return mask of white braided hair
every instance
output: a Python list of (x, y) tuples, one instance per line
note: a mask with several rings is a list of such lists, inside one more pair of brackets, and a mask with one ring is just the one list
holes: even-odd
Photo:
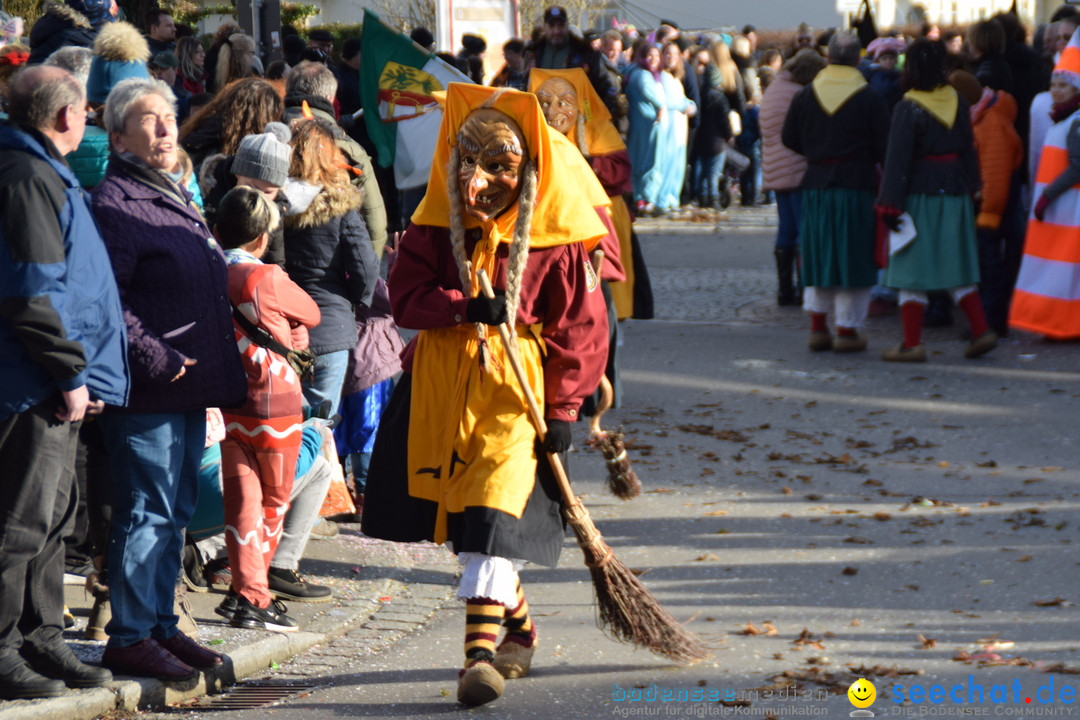
[[(516, 324), (517, 312), (520, 304), (521, 282), (529, 253), (529, 237), (537, 191), (537, 175), (535, 162), (527, 159), (520, 168), (521, 186), (518, 201), (518, 212), (508, 258), (506, 288), (507, 312), (511, 322)], [(446, 172), (450, 211), (449, 223), (451, 247), (464, 292), (471, 293), (472, 281), (472, 267), (465, 250), (464, 203), (458, 178), (458, 167), (460, 163), (460, 149), (456, 144), (451, 150)], [(487, 329), (483, 323), (476, 323), (478, 336), (481, 342), (481, 348), (485, 348)], [(489, 367), (485, 357), (482, 350), (481, 361), (484, 367)], [(516, 344), (516, 335), (511, 333), (511, 340)], [(490, 106), (491, 100), (483, 106)]]
[(579, 104), (576, 127), (576, 139), (577, 145), (583, 156), (589, 157), (588, 145), (585, 128), (585, 116)]

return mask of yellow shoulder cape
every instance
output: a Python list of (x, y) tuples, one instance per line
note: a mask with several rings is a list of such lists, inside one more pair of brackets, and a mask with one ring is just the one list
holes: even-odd
[(832, 116), (855, 94), (864, 88), (867, 83), (861, 72), (857, 68), (841, 65), (828, 65), (820, 71), (811, 83), (816, 98), (827, 115)]
[(951, 129), (955, 122), (959, 106), (958, 95), (954, 88), (949, 85), (942, 85), (931, 91), (908, 90), (904, 95), (904, 99), (910, 100), (927, 110), (930, 114), (947, 128)]

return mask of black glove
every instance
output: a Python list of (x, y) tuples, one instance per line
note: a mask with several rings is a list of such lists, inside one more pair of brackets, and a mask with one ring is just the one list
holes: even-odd
[(572, 427), (570, 423), (562, 420), (551, 419), (546, 420), (547, 432), (545, 439), (544, 448), (547, 452), (554, 453), (566, 452), (570, 447), (572, 443)]
[(508, 314), (505, 294), (497, 290), (496, 298), (488, 298), (483, 296), (470, 299), (467, 308), (467, 318), (470, 322), (479, 323), (495, 326), (500, 325), (508, 321)]
[(901, 226), (900, 213), (891, 213), (887, 212), (882, 214), (882, 221), (891, 232), (898, 232)]

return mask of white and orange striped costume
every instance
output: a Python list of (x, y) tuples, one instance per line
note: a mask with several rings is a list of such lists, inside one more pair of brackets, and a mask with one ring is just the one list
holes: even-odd
[[(1033, 213), (1029, 219), (1021, 266), (1012, 301), (1009, 317), (1009, 326), (1056, 339), (1080, 338), (1080, 182), (1070, 187), (1050, 202), (1041, 221), (1035, 218)], [(1074, 111), (1070, 116), (1054, 124), (1047, 132), (1034, 181), (1033, 200), (1041, 198), (1049, 185), (1069, 168), (1068, 137), (1073, 126), (1080, 121), (1080, 111)], [(1054, 76), (1064, 75), (1080, 89), (1080, 32), (1074, 34), (1054, 70)]]
[[(302, 432), (302, 398), (299, 377), (283, 357), (253, 343), (234, 321), (234, 331), (248, 378), (248, 397), (243, 408), (223, 409), (227, 434), (222, 444), (222, 472), (226, 528), (226, 542), (232, 574), (233, 590), (258, 607), (267, 607), (272, 599), (267, 586), (267, 570), (279, 542), (293, 481)], [(321, 321), (317, 304), (276, 265), (261, 263), (243, 251), (230, 250), (228, 282), (230, 301), (251, 321), (288, 347), (293, 347), (291, 326), (313, 327)]]

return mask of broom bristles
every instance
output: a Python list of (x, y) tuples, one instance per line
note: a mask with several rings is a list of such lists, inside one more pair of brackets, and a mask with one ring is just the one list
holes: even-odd
[(679, 663), (692, 664), (708, 658), (711, 654), (702, 640), (690, 632), (665, 609), (639, 579), (615, 554), (602, 537), (582, 504), (565, 508), (566, 518), (576, 535), (592, 577), (598, 608), (598, 625), (610, 637), (621, 642), (628, 642)]
[(630, 464), (624, 442), (622, 433), (614, 432), (605, 432), (594, 436), (592, 443), (595, 447), (600, 450), (606, 462), (608, 473), (608, 486), (611, 493), (622, 500), (631, 500), (642, 493), (642, 484)]

